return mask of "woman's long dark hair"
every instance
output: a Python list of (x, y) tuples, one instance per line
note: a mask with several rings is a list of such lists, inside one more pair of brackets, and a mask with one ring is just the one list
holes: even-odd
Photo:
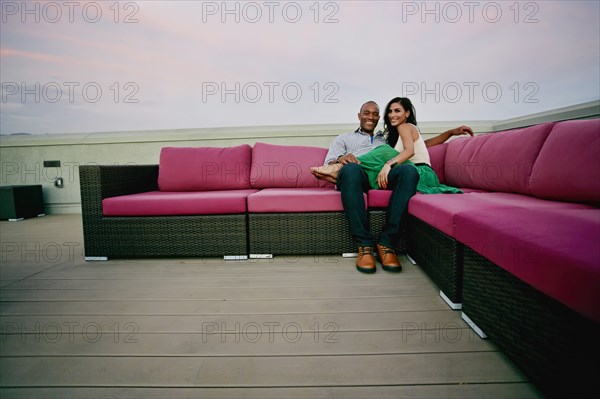
[(417, 124), (415, 108), (409, 98), (403, 97), (395, 97), (388, 103), (385, 109), (383, 117), (384, 119), (384, 129), (388, 143), (391, 147), (395, 147), (399, 137), (398, 129), (390, 124), (389, 116), (388, 114), (393, 103), (398, 103), (402, 106), (405, 111), (409, 111), (411, 113), (405, 122), (410, 123), (416, 126)]

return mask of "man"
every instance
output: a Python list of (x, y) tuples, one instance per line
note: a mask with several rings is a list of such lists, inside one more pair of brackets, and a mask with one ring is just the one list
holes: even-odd
[[(378, 104), (373, 101), (367, 101), (360, 109), (358, 116), (361, 127), (354, 132), (343, 134), (335, 138), (330, 147), (325, 160), (326, 164), (340, 163), (344, 165), (337, 175), (337, 188), (340, 192), (346, 216), (349, 223), (351, 234), (358, 245), (358, 255), (356, 266), (359, 271), (365, 273), (374, 273), (377, 269), (372, 247), (375, 247), (383, 269), (392, 272), (400, 272), (402, 268), (393, 249), (393, 242), (400, 231), (400, 222), (410, 199), (415, 194), (419, 177), (415, 168), (410, 165), (402, 164), (393, 167), (388, 176), (388, 189), (392, 191), (387, 212), (387, 220), (376, 243), (368, 228), (368, 219), (363, 194), (370, 189), (368, 177), (359, 165), (358, 157), (387, 142), (384, 135), (381, 131), (374, 133), (380, 117)], [(474, 135), (470, 127), (460, 126), (425, 141), (427, 147), (443, 143), (452, 136), (465, 134)]]

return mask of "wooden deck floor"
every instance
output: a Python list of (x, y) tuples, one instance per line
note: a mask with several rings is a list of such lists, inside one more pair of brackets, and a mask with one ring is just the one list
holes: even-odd
[(396, 275), (379, 270), (373, 275), (362, 275), (354, 269), (354, 260), (337, 257), (278, 257), (272, 260), (225, 262), (220, 259), (113, 260), (95, 263), (84, 262), (80, 215), (53, 215), (17, 222), (0, 222), (1, 245), (0, 292), (0, 397), (5, 398), (206, 398), (540, 398), (540, 394), (491, 342), (479, 339), (460, 318), (460, 312), (450, 310), (438, 295), (437, 289), (420, 269), (403, 259), (404, 271)]

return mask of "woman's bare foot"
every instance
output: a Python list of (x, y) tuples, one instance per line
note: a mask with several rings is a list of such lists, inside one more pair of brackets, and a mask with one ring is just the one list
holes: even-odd
[(334, 164), (332, 165), (327, 165), (319, 167), (311, 167), (310, 170), (313, 175), (318, 178), (335, 184), (337, 183), (337, 175), (339, 171), (343, 165), (341, 164)]
[(327, 175), (326, 175), (315, 173), (312, 174), (317, 178), (321, 180), (324, 180), (334, 184), (337, 184), (337, 179), (334, 177)]

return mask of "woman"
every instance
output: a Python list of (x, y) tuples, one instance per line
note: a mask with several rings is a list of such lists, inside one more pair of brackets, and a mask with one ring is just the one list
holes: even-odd
[[(429, 155), (424, 141), (417, 127), (416, 115), (414, 107), (409, 99), (404, 97), (396, 97), (389, 102), (385, 109), (384, 116), (384, 126), (387, 137), (388, 145), (382, 145), (374, 149), (367, 154), (358, 157), (361, 166), (368, 176), (370, 184), (373, 189), (379, 188), (383, 189), (387, 188), (389, 172), (394, 165), (404, 163), (411, 163), (416, 167), (420, 177), (416, 190), (422, 193), (462, 193), (456, 188), (440, 184), (436, 174), (431, 167)], [(335, 183), (337, 175), (343, 164), (333, 164), (320, 167), (312, 167), (311, 172), (318, 178)]]

